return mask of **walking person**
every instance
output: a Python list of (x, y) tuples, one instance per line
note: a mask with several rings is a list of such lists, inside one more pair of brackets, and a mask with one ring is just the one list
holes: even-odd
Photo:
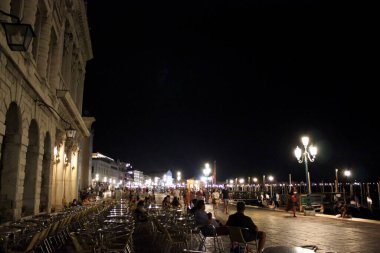
[(228, 204), (230, 196), (229, 195), (229, 191), (226, 183), (224, 186), (224, 189), (222, 190), (222, 194), (224, 206), (224, 210), (227, 215), (228, 213)]
[(290, 209), (291, 211), (292, 209), (293, 217), (296, 217), (296, 211), (298, 204), (297, 192), (293, 189), (289, 192), (287, 207), (286, 208), (287, 213)]

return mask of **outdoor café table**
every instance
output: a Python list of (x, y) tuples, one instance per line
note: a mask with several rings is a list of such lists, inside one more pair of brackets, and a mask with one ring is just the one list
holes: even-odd
[(111, 214), (106, 216), (108, 217), (106, 218), (113, 219), (119, 218), (121, 219), (125, 219), (130, 217), (126, 214)]
[(128, 219), (108, 219), (103, 221), (105, 222), (103, 223), (109, 223), (122, 224), (126, 224), (130, 222)]
[(126, 214), (129, 212), (123, 211), (111, 211), (108, 213), (113, 214)]
[(271, 247), (268, 247), (263, 250), (263, 253), (314, 253), (315, 251), (313, 250), (300, 247), (296, 247), (280, 246), (275, 246)]
[(48, 222), (49, 224), (51, 220), (50, 218), (42, 217), (34, 217), (32, 218), (24, 221), (27, 222), (31, 222), (35, 223), (40, 226), (44, 226), (48, 224)]

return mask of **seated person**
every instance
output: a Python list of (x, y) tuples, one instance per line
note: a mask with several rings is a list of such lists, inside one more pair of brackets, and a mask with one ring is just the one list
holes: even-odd
[(74, 198), (71, 204), (71, 206), (79, 206), (79, 201), (78, 203), (77, 199)]
[(269, 200), (268, 203), (268, 208), (273, 209), (275, 208), (275, 202), (273, 200)]
[(208, 224), (212, 225), (216, 227), (220, 226), (220, 222), (217, 220), (212, 218), (212, 213), (210, 212), (207, 213), (208, 219)]
[(267, 208), (268, 206), (268, 200), (267, 199), (263, 199), (262, 203), (262, 207)]
[(88, 197), (87, 197), (83, 199), (82, 204), (82, 205), (86, 205), (90, 204), (90, 201)]
[(347, 205), (345, 204), (343, 204), (340, 209), (340, 213), (342, 218), (351, 218), (351, 215), (349, 213), (349, 209)]
[(212, 214), (210, 213), (206, 213), (205, 210), (205, 204), (204, 200), (198, 200), (197, 204), (197, 208), (195, 212), (195, 221), (197, 226), (199, 226), (201, 231), (203, 235), (207, 236), (208, 235), (214, 235), (214, 227), (220, 226), (220, 224), (216, 220), (212, 218)]
[(144, 207), (144, 202), (145, 201), (141, 200), (137, 203), (136, 209), (134, 210), (134, 214), (137, 222), (138, 221), (143, 222), (148, 220), (148, 217), (146, 209)]
[(236, 206), (237, 210), (236, 214), (229, 215), (226, 225), (227, 226), (231, 226), (244, 228), (242, 231), (243, 236), (245, 240), (245, 241), (249, 242), (255, 240), (257, 237), (258, 241), (258, 248), (257, 252), (262, 252), (263, 249), (265, 244), (266, 238), (266, 233), (262, 231), (259, 231), (257, 226), (256, 226), (251, 218), (245, 215), (244, 214), (245, 207), (245, 203), (241, 201), (239, 201)]
[(171, 203), (172, 208), (176, 209), (180, 209), (181, 207), (181, 205), (178, 199), (178, 197), (174, 197), (172, 202)]
[(198, 199), (197, 204), (195, 207), (195, 219), (196, 225), (203, 226), (208, 224), (208, 216), (206, 212), (205, 211), (205, 204), (204, 200), (199, 200)]
[(197, 202), (198, 200), (194, 198), (194, 200), (193, 198), (188, 208), (188, 213), (195, 214), (195, 212), (197, 208)]
[(167, 209), (171, 207), (170, 198), (170, 196), (168, 195), (163, 199), (162, 203), (162, 207), (163, 209)]

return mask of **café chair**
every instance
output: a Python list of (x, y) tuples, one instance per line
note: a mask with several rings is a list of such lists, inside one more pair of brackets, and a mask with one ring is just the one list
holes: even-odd
[(243, 236), (242, 229), (247, 229), (245, 228), (231, 226), (228, 226), (229, 231), (229, 235), (232, 246), (233, 245), (237, 244), (239, 251), (239, 253), (242, 245), (245, 250), (244, 252), (248, 252), (248, 245), (255, 246), (257, 251), (258, 247), (258, 238), (252, 241), (246, 241)]

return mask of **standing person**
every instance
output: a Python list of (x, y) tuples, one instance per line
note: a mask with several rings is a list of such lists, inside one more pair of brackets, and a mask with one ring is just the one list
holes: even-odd
[(222, 190), (222, 194), (224, 205), (224, 210), (227, 215), (228, 213), (228, 209), (229, 195), (229, 191), (226, 183), (224, 186), (224, 189)]
[(293, 217), (296, 217), (296, 209), (298, 205), (297, 193), (293, 188), (289, 193), (288, 201), (286, 211), (292, 210), (293, 214)]
[(366, 197), (368, 209), (372, 212), (372, 200), (369, 194), (367, 194), (367, 197)]
[(213, 193), (212, 194), (212, 202), (214, 211), (218, 209), (219, 200), (220, 196), (218, 189), (214, 189)]
[(276, 192), (274, 201), (275, 203), (275, 208), (278, 209), (279, 208), (280, 194), (277, 192)]
[(184, 188), (182, 192), (183, 202), (184, 209), (186, 210), (189, 204), (189, 192), (187, 188)]
[(176, 187), (173, 191), (173, 197), (176, 197), (179, 201), (180, 197), (180, 190), (177, 188)]
[(244, 214), (245, 208), (245, 203), (241, 201), (239, 201), (236, 206), (237, 210), (236, 214), (229, 215), (228, 219), (226, 223), (226, 226), (231, 226), (245, 228), (249, 228), (241, 230), (243, 235), (244, 240), (248, 242), (255, 240), (257, 237), (258, 241), (258, 248), (257, 252), (262, 252), (263, 249), (265, 244), (266, 238), (266, 233), (262, 231), (259, 231), (257, 226), (254, 223), (252, 219)]
[(201, 188), (200, 188), (197, 193), (197, 199), (200, 200), (204, 200), (203, 196), (203, 192)]

